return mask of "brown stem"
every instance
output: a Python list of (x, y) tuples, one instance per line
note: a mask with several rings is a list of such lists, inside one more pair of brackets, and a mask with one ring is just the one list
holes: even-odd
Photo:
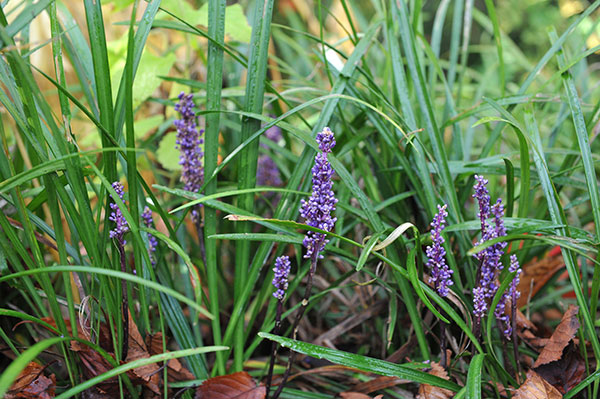
[[(312, 288), (314, 272), (315, 273), (319, 255), (319, 251), (314, 251), (311, 258), (311, 266), (308, 274), (306, 290), (302, 301), (302, 305), (297, 314), (292, 327), (293, 331), (292, 335), (292, 339), (296, 340), (299, 324), (299, 323), (306, 309)], [(290, 350), (290, 355), (288, 359), (287, 366), (281, 382), (272, 399), (277, 399), (281, 393), (286, 382), (291, 372), (291, 367), (294, 361), (296, 352)], [(314, 248), (320, 248), (320, 243), (318, 243)]]
[(520, 376), (521, 372), (518, 352), (518, 339), (516, 318), (517, 314), (516, 293), (516, 287), (514, 287), (514, 281), (513, 284), (511, 303), (511, 313), (512, 333), (513, 349), (513, 353), (516, 365), (516, 372), (515, 374), (517, 382), (520, 386)]
[[(271, 355), (268, 373), (266, 383), (266, 399), (268, 399), (270, 391), (273, 373), (274, 365), (278, 350), (278, 346), (276, 341), (272, 341), (271, 350)], [(281, 317), (283, 309), (283, 304), (282, 299), (279, 299), (277, 303), (277, 308), (275, 320), (275, 325), (273, 331), (273, 335), (278, 335), (280, 331), (281, 323)]]
[[(449, 364), (447, 357), (446, 349), (447, 345), (446, 334), (446, 323), (440, 320), (440, 334), (441, 334), (440, 338), (441, 358), (440, 365), (445, 369), (447, 368)], [(441, 310), (438, 306), (438, 312), (439, 310), (441, 315)]]
[[(123, 278), (121, 281), (122, 301), (123, 338), (121, 359), (126, 360), (128, 352), (129, 326), (128, 298), (127, 291), (126, 282)], [(122, 238), (117, 244), (118, 249), (120, 256), (121, 271), (126, 274), (126, 259), (124, 246)]]

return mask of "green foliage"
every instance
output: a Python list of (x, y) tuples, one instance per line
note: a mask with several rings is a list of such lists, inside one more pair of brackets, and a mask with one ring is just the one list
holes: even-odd
[[(409, 382), (402, 387), (416, 393), (418, 383), (451, 389), (459, 398), (500, 397), (499, 387), (518, 389), (513, 348), (496, 328), (494, 315), (483, 318), (480, 337), (474, 330), (472, 295), (478, 264), (472, 255), (502, 240), (525, 268), (560, 250), (568, 278), (554, 277), (530, 297), (526, 309), (533, 314), (577, 303), (581, 320), (578, 342), (589, 343), (585, 377), (566, 397), (585, 390), (590, 398), (600, 391), (598, 323), (600, 207), (598, 191), (600, 80), (596, 71), (600, 39), (599, 0), (587, 5), (580, 0), (559, 1), (559, 6), (534, 0), (424, 2), (420, 1), (241, 2), (164, 0), (99, 2), (90, 0), (77, 4), (61, 1), (7, 2), (0, 14), (0, 209), (0, 331), (0, 340), (15, 353), (15, 361), (0, 360), (0, 397), (28, 363), (49, 350), (66, 360), (47, 367), (60, 377), (58, 394), (68, 398), (116, 375), (121, 394), (140, 395), (125, 372), (137, 366), (182, 357), (184, 365), (200, 380), (257, 365), (254, 377), (264, 377), (271, 340), (297, 352), (368, 372), (397, 376)], [(328, 158), (335, 171), (334, 191), (338, 199), (335, 229), (329, 233), (304, 224), (297, 211), (311, 190), (311, 169), (318, 148), (314, 136), (327, 125), (333, 130), (338, 144)], [(194, 93), (199, 128), (205, 128), (205, 181), (197, 194), (182, 190), (175, 127), (175, 97), (182, 91)], [(425, 251), (431, 219), (440, 203), (449, 204), (445, 248), (455, 283), (450, 298), (441, 298), (429, 285)], [(83, 320), (109, 326), (112, 370), (86, 380), (80, 360), (68, 350), (71, 338), (97, 349), (100, 338), (72, 337)], [(492, 198), (505, 198), (507, 236), (478, 244), (480, 223), (472, 196), (473, 174), (489, 177)], [(290, 339), (289, 323), (299, 310), (309, 264), (304, 258), (303, 234), (310, 230), (326, 234), (329, 240), (306, 306), (302, 340)], [(132, 361), (118, 358), (124, 339), (121, 282), (126, 281), (131, 317), (144, 338), (161, 331), (165, 353)], [(271, 335), (277, 309), (271, 287), (273, 260), (284, 253), (292, 258), (292, 275), (283, 308), (284, 327), (280, 335)], [(126, 272), (122, 272), (118, 248), (109, 236), (113, 180), (126, 183), (126, 202), (118, 204), (130, 227), (125, 248)], [(317, 393), (298, 393), (292, 381), (280, 397), (329, 397), (350, 388), (347, 381), (319, 375)], [(453, 354), (447, 380), (428, 374), (426, 362), (440, 362), (440, 333), (447, 332)], [(283, 182), (282, 187), (256, 187), (264, 157), (271, 157)], [(41, 14), (48, 14), (50, 37), (36, 37)], [(153, 211), (154, 227), (145, 228), (139, 216), (147, 204)], [(411, 361), (396, 364), (382, 360), (399, 350)], [(159, 243), (152, 259), (147, 251), (150, 233)], [(269, 129), (281, 129), (282, 137), (274, 142), (264, 136)], [(497, 281), (507, 288), (514, 275), (503, 271)], [(189, 213), (199, 209), (202, 222), (195, 226)], [(536, 355), (522, 342), (517, 349), (528, 356)], [(324, 348), (328, 339), (340, 350)]]

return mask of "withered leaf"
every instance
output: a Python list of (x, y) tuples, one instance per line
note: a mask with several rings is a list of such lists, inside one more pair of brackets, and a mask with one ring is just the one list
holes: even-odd
[(533, 371), (530, 370), (527, 374), (527, 379), (519, 389), (514, 392), (513, 399), (562, 399), (563, 395), (545, 380)]
[[(419, 388), (419, 394), (417, 395), (417, 399), (449, 399), (453, 397), (454, 393), (449, 390), (427, 384), (421, 384)], [(429, 374), (439, 377), (446, 380), (449, 380), (449, 377), (445, 369), (438, 363), (432, 361), (431, 366), (432, 366)]]
[(581, 356), (575, 345), (571, 343), (564, 352), (563, 356), (559, 360), (539, 366), (535, 371), (562, 394), (566, 393), (579, 383), (585, 376), (586, 369), (584, 360)]
[(533, 297), (552, 277), (557, 272), (565, 266), (563, 258), (560, 252), (552, 251), (540, 259), (534, 260), (522, 266), (523, 273), (520, 278), (518, 289), (521, 295), (517, 302), (517, 306), (520, 308), (526, 304), (529, 297)]
[(34, 362), (30, 362), (20, 374), (6, 394), (5, 399), (51, 399), (55, 397), (56, 379), (54, 373), (47, 377), (43, 374), (44, 367)]
[[(343, 399), (375, 399), (367, 395), (363, 393), (355, 392), (343, 392), (339, 394), (339, 397)], [(377, 399), (382, 397), (382, 395), (379, 395), (374, 398)]]
[[(178, 359), (170, 359), (167, 363), (168, 382), (174, 382), (194, 380), (195, 376), (187, 369), (183, 365)], [(163, 353), (162, 336), (161, 331), (146, 337), (146, 346), (150, 354), (153, 355)]]
[(398, 377), (390, 376), (379, 376), (371, 380), (359, 383), (352, 387), (351, 392), (358, 392), (366, 394), (380, 390), (389, 388), (394, 386), (400, 384), (408, 382), (407, 380), (404, 380)]
[[(138, 329), (130, 314), (129, 316), (129, 328), (128, 351), (126, 361), (129, 362), (139, 359), (151, 357), (149, 353)], [(155, 394), (160, 395), (160, 391), (159, 386), (160, 382), (159, 367), (155, 362), (132, 370), (133, 374), (144, 382), (144, 385)]]
[(247, 372), (238, 372), (231, 374), (212, 378), (205, 380), (201, 386), (196, 391), (195, 399), (264, 399), (266, 396), (266, 388), (263, 386), (257, 386), (250, 376)]
[(570, 305), (559, 324), (540, 354), (533, 367), (536, 368), (541, 365), (555, 361), (561, 358), (564, 349), (574, 337), (580, 325), (578, 318), (577, 320), (578, 307), (574, 305)]

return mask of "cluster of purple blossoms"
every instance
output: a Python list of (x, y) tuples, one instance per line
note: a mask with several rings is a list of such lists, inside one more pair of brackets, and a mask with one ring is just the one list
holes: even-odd
[[(181, 119), (175, 120), (174, 124), (177, 130), (176, 143), (177, 147), (180, 151), (180, 159), (179, 163), (182, 167), (182, 172), (181, 179), (184, 184), (184, 189), (191, 192), (198, 192), (203, 182), (204, 174), (202, 161), (204, 154), (201, 147), (203, 143), (202, 135), (205, 130), (198, 130), (196, 120), (196, 114), (193, 110), (194, 105), (192, 93), (187, 95), (182, 91), (178, 97), (180, 101), (175, 105), (175, 109), (180, 115)], [(197, 212), (194, 210), (192, 214), (194, 218), (198, 217)]]
[(448, 205), (444, 204), (443, 206), (438, 205), (438, 211), (430, 225), (432, 228), (431, 233), (432, 245), (426, 248), (426, 254), (428, 259), (427, 266), (430, 270), (431, 275), (429, 282), (433, 284), (439, 295), (443, 297), (447, 296), (449, 292), (449, 286), (453, 285), (452, 276), (453, 271), (449, 269), (445, 259), (446, 252), (443, 246), (445, 239), (440, 235), (446, 224), (445, 218), (449, 215), (446, 210)]
[[(154, 254), (158, 245), (158, 241), (156, 237), (148, 232), (147, 236), (148, 240), (148, 253), (152, 263), (152, 265), (156, 265), (156, 260)], [(153, 228), (153, 223), (152, 212), (150, 208), (146, 206), (141, 216), (145, 226), (148, 228)]]
[(288, 256), (281, 256), (276, 259), (275, 263), (275, 267), (273, 269), (274, 273), (274, 277), (272, 283), (276, 290), (273, 294), (274, 297), (282, 301), (285, 295), (285, 291), (288, 287), (288, 278), (291, 268), (291, 264)]
[[(109, 231), (109, 237), (117, 240), (122, 247), (127, 243), (124, 239), (124, 234), (128, 232), (129, 228), (127, 222), (118, 206), (114, 201), (110, 205), (112, 211), (108, 219), (116, 224), (115, 228)], [(123, 185), (119, 182), (115, 182), (111, 185), (123, 203), (124, 203), (124, 192)]]
[[(322, 131), (318, 133), (316, 139), (321, 151), (315, 158), (315, 163), (312, 169), (312, 194), (308, 201), (301, 200), (300, 216), (305, 219), (307, 225), (327, 231), (332, 231), (337, 218), (330, 216), (335, 209), (337, 201), (332, 190), (333, 183), (332, 178), (334, 171), (327, 158), (327, 154), (331, 152), (336, 143), (333, 132), (326, 126)], [(311, 231), (308, 231), (303, 241), (303, 245), (308, 249), (304, 258), (311, 258), (315, 256), (319, 258), (324, 258), (320, 253), (328, 242), (325, 238), (325, 234)]]
[[(262, 186), (266, 186), (277, 187), (282, 185), (282, 182), (279, 171), (276, 164), (270, 156), (266, 154), (263, 154), (258, 157), (257, 172), (257, 185)], [(278, 126), (274, 125), (265, 131), (265, 137), (270, 140), (276, 143), (280, 141), (282, 137), (281, 130)], [(260, 144), (264, 148), (268, 147), (266, 145), (262, 144)]]
[[(474, 313), (478, 318), (482, 318), (488, 308), (488, 303), (495, 295), (499, 287), (496, 280), (503, 268), (501, 259), (504, 254), (507, 242), (497, 242), (474, 256), (480, 261), (480, 270), (478, 278), (478, 285), (473, 289), (474, 303)], [(490, 207), (490, 197), (487, 188), (488, 181), (481, 176), (475, 175), (476, 183), (474, 187), (475, 193), (473, 197), (478, 201), (479, 209), (478, 217), (481, 223), (482, 237), (478, 244), (500, 237), (506, 236), (507, 232), (504, 223), (504, 207), (500, 198)], [(505, 311), (508, 298), (512, 297), (514, 292), (518, 297), (516, 287), (519, 281), (518, 276), (513, 281), (508, 291), (504, 293), (494, 312), (495, 317), (505, 328), (504, 332), (505, 336), (510, 337), (511, 329), (509, 318)], [(509, 271), (513, 272), (519, 270), (519, 266), (516, 256), (512, 255)], [(488, 223), (487, 219), (493, 215), (493, 224)]]
[(517, 299), (520, 297), (520, 293), (517, 288), (520, 280), (521, 269), (517, 257), (513, 254), (510, 258), (510, 264), (508, 270), (511, 273), (517, 272), (507, 291), (503, 295), (495, 311), (496, 318), (501, 322), (504, 327), (503, 333), (507, 339), (511, 339), (512, 327), (509, 318), (505, 313), (506, 306), (509, 299), (513, 305), (515, 304)]

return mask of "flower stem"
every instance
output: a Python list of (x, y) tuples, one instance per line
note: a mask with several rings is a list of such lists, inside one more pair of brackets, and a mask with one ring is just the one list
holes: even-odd
[[(296, 315), (294, 322), (292, 326), (293, 331), (292, 335), (292, 339), (296, 339), (300, 321), (308, 305), (313, 283), (313, 277), (315, 273), (319, 257), (319, 251), (314, 251), (311, 255), (311, 265), (307, 279), (307, 284), (304, 296), (301, 303), (301, 307)], [(287, 366), (281, 382), (272, 399), (277, 399), (280, 395), (291, 372), (291, 367), (294, 361), (296, 352), (290, 350), (290, 355), (288, 359)], [(321, 245), (320, 242), (315, 247), (320, 249)]]
[[(128, 352), (129, 328), (128, 296), (127, 293), (126, 281), (121, 278), (122, 304), (123, 334), (122, 351), (121, 356), (121, 360), (126, 360)], [(126, 259), (123, 241), (118, 241), (117, 246), (120, 255), (120, 259), (121, 271), (126, 274)]]
[[(278, 346), (276, 341), (272, 341), (271, 350), (271, 355), (268, 373), (266, 383), (266, 399), (268, 399), (272, 380), (274, 365), (278, 350)], [(273, 330), (273, 334), (277, 336), (280, 332), (281, 326), (281, 317), (283, 310), (283, 303), (281, 299), (277, 303), (277, 307), (275, 321), (275, 325)]]

